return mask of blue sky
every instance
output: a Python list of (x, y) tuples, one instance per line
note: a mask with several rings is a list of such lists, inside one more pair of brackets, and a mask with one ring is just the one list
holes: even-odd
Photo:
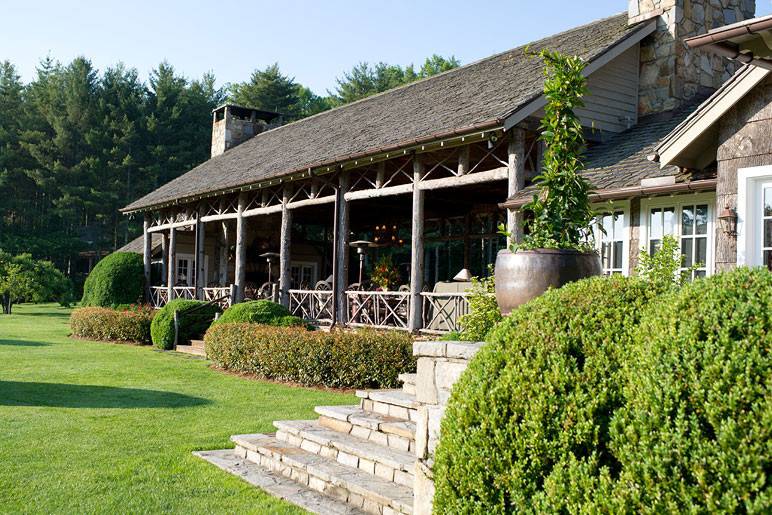
[[(247, 80), (251, 71), (277, 61), (284, 72), (321, 94), (335, 86), (335, 78), (359, 61), (383, 61), (395, 64), (417, 63), (433, 53), (453, 55), (466, 63), (626, 9), (627, 0), (538, 0), (465, 1), (383, 0), (378, 2), (335, 0), (300, 1), (162, 0), (99, 1), (15, 0), (3, 4), (0, 38), (0, 60), (10, 59), (17, 67), (25, 81), (32, 80), (38, 60), (48, 54), (64, 63), (79, 55), (87, 56), (100, 70), (119, 61), (137, 69), (144, 81), (149, 71), (165, 58), (187, 77), (198, 77), (208, 70), (214, 72), (219, 83)], [(757, 15), (772, 14), (772, 0), (757, 0)]]

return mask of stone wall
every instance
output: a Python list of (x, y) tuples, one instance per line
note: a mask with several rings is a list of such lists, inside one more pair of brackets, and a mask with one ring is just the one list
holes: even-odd
[[(760, 84), (722, 118), (719, 127), (719, 147), (717, 153), (718, 180), (717, 189), (716, 210), (719, 214), (726, 206), (737, 211), (737, 171), (742, 168), (772, 165), (772, 79), (767, 79), (765, 83)], [(715, 264), (717, 272), (736, 267), (737, 249), (736, 236), (725, 234), (718, 223), (716, 225), (716, 255)]]
[(643, 115), (675, 109), (682, 101), (687, 100), (703, 89), (717, 89), (735, 72), (737, 65), (726, 59), (706, 52), (689, 50), (683, 42), (685, 38), (701, 34), (718, 27), (752, 18), (755, 13), (755, 0), (629, 0), (628, 10), (630, 23), (636, 23), (657, 17), (657, 31), (641, 42), (641, 58), (639, 104), (639, 114)]
[(430, 515), (432, 511), (432, 502), (434, 494), (433, 469), (434, 454), (439, 438), (440, 424), (452, 387), (466, 368), (469, 361), (481, 347), (481, 343), (442, 342), (427, 341), (414, 343), (413, 352), (417, 358), (416, 398), (421, 404), (418, 410), (418, 419), (416, 423), (416, 450), (417, 458), (414, 486), (414, 515)]

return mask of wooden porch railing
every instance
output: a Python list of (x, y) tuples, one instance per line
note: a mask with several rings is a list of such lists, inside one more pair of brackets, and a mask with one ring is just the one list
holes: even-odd
[(231, 288), (229, 287), (209, 287), (203, 288), (203, 300), (208, 302), (217, 301), (217, 304), (223, 309), (230, 307), (232, 301), (231, 294)]
[(346, 291), (348, 321), (348, 325), (354, 327), (371, 327), (385, 329), (391, 329), (408, 330), (408, 322), (410, 310), (410, 292), (384, 291)]
[(150, 291), (151, 295), (150, 302), (153, 307), (159, 309), (163, 307), (168, 301), (168, 290), (166, 286), (151, 286)]
[(196, 291), (195, 287), (174, 287), (172, 290), (174, 300), (180, 298), (184, 299), (195, 300), (196, 296)]
[(432, 334), (439, 334), (461, 330), (459, 323), (461, 316), (469, 313), (468, 293), (440, 293), (424, 292), (421, 293), (423, 304), (423, 328), (421, 332)]
[(320, 324), (331, 324), (333, 316), (332, 312), (333, 306), (333, 292), (329, 290), (294, 290), (290, 289), (289, 294), (290, 305), (289, 309), (292, 315), (300, 317), (308, 321)]

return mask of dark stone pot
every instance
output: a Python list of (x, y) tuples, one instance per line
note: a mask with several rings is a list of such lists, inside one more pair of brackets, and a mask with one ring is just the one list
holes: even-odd
[(558, 288), (570, 282), (602, 274), (600, 258), (595, 252), (584, 253), (575, 250), (553, 249), (535, 249), (533, 250), (522, 250), (515, 253), (508, 250), (500, 250), (497, 256), (495, 268), (495, 285), (497, 301), (502, 314), (507, 315), (514, 309), (540, 295), (551, 287)]

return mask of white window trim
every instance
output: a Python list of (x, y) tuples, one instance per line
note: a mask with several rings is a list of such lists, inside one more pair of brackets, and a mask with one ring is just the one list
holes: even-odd
[(640, 251), (648, 251), (649, 233), (649, 210), (653, 208), (675, 207), (676, 211), (674, 230), (674, 235), (678, 242), (680, 252), (681, 232), (681, 210), (684, 205), (707, 204), (708, 208), (707, 249), (706, 276), (714, 275), (715, 266), (715, 210), (716, 196), (714, 192), (660, 197), (647, 198), (641, 199), (640, 220)]
[[(758, 190), (761, 184), (772, 180), (772, 166), (759, 166), (761, 167), (742, 168), (738, 169), (737, 178), (738, 183), (737, 206), (737, 266), (759, 266), (763, 264), (760, 250), (762, 243), (758, 236), (761, 229), (759, 216), (760, 210)], [(757, 214), (749, 217), (749, 213)]]
[[(184, 253), (176, 253), (176, 260), (183, 259), (187, 259), (189, 264), (189, 272), (186, 278), (186, 284), (189, 288), (195, 285), (196, 266), (194, 254)], [(208, 256), (205, 256), (204, 269), (205, 269), (204, 276), (208, 281)], [(179, 279), (178, 275), (179, 271), (177, 264), (175, 264), (176, 268), (175, 271), (175, 275)]]
[[(631, 232), (630, 200), (624, 200), (622, 201), (613, 201), (602, 204), (597, 204), (593, 206), (596, 212), (600, 215), (605, 212), (614, 211), (623, 211), (623, 226), (622, 273), (625, 277), (630, 275), (629, 264)], [(594, 226), (595, 245), (599, 255), (602, 250), (602, 234), (597, 223)]]
[(318, 263), (314, 261), (291, 261), (290, 265), (290, 269), (293, 267), (298, 267), (311, 266), (313, 270), (312, 273), (312, 285), (319, 281), (318, 268)]

